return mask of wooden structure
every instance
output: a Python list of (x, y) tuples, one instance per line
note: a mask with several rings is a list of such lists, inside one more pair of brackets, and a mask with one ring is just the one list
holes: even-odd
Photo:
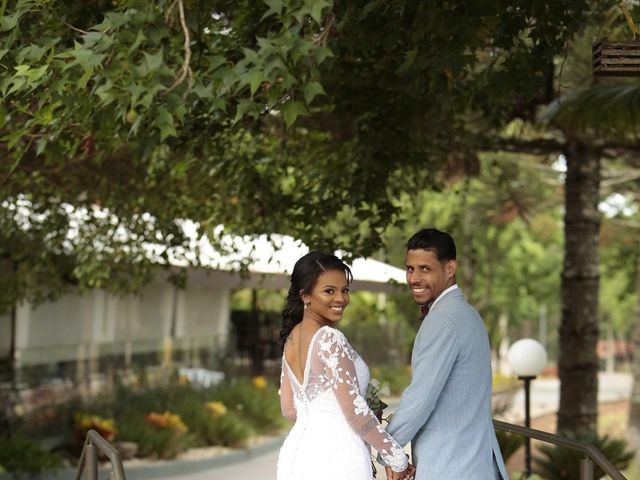
[(594, 76), (625, 77), (636, 77), (640, 76), (640, 41), (616, 41), (600, 40), (592, 46), (593, 72)]

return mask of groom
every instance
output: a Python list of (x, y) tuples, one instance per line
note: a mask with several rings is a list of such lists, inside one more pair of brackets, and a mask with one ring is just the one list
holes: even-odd
[[(403, 446), (412, 441), (412, 461), (417, 469), (414, 480), (507, 480), (508, 476), (495, 434), (491, 413), (492, 377), (488, 336), (480, 315), (466, 300), (456, 284), (456, 247), (450, 234), (431, 228), (418, 231), (407, 243), (406, 262), (406, 276), (414, 301), (422, 307), (424, 319), (415, 339), (412, 355), (412, 382), (403, 394), (398, 408), (386, 430)], [(403, 477), (386, 468), (388, 480), (396, 480)]]

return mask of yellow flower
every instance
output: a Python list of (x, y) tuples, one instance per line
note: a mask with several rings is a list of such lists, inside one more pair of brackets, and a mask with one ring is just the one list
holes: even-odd
[(189, 379), (188, 377), (184, 375), (180, 375), (178, 379), (179, 386), (180, 385), (189, 385), (190, 383)]
[(76, 413), (74, 416), (74, 427), (79, 437), (84, 437), (87, 431), (92, 429), (97, 431), (106, 441), (113, 441), (118, 433), (113, 419), (105, 419), (97, 415), (92, 415), (80, 413)]
[(211, 412), (214, 417), (220, 417), (226, 414), (227, 413), (227, 409), (225, 405), (221, 402), (219, 401), (213, 401), (206, 403), (206, 408)]
[(253, 378), (253, 384), (256, 388), (261, 390), (266, 388), (267, 384), (267, 381), (264, 376), (257, 376)]

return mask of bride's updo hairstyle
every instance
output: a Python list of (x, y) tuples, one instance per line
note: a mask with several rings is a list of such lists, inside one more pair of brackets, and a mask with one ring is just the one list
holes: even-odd
[(304, 310), (304, 305), (301, 296), (301, 291), (308, 293), (312, 291), (316, 284), (318, 278), (323, 272), (333, 270), (344, 271), (348, 283), (351, 283), (353, 277), (350, 268), (336, 256), (327, 254), (317, 251), (312, 251), (299, 259), (294, 266), (291, 276), (291, 283), (282, 313), (283, 327), (280, 333), (280, 341), (283, 346), (295, 325), (302, 321)]

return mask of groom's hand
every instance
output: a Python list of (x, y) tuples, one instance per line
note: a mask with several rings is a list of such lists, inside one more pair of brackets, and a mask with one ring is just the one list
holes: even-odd
[(415, 467), (409, 463), (408, 468), (401, 472), (395, 472), (389, 467), (385, 468), (387, 480), (412, 480), (415, 476)]
[(386, 476), (387, 480), (393, 480), (393, 473), (394, 473), (391, 468), (387, 466), (388, 467), (385, 467)]

